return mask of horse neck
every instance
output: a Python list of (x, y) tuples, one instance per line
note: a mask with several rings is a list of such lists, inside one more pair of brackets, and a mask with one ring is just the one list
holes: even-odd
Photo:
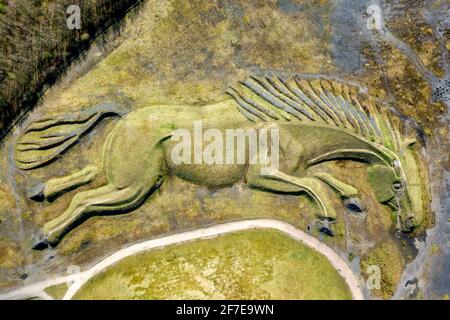
[(372, 164), (380, 164), (392, 167), (394, 161), (398, 161), (398, 157), (395, 153), (384, 146), (350, 133), (346, 132), (344, 134), (351, 135), (356, 143), (353, 144), (359, 146), (355, 148), (351, 142), (336, 147), (315, 158), (308, 161), (308, 167), (322, 162), (345, 159), (352, 159), (371, 163)]

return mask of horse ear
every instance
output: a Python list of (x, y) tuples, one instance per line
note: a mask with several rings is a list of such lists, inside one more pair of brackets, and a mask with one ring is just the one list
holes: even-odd
[(403, 143), (405, 147), (410, 148), (414, 147), (414, 146), (418, 141), (414, 138), (408, 138), (406, 139), (405, 139)]

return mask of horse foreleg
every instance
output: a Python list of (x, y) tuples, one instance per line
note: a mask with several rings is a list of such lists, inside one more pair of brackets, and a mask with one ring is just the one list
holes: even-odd
[(343, 200), (343, 203), (348, 210), (355, 212), (363, 212), (364, 208), (358, 196), (358, 190), (352, 186), (345, 183), (335, 178), (327, 173), (314, 173), (314, 177), (318, 178), (324, 182), (337, 191)]
[(269, 176), (278, 180), (298, 187), (307, 193), (319, 206), (321, 208), (319, 218), (323, 219), (332, 220), (336, 220), (336, 213), (333, 206), (328, 197), (325, 190), (321, 184), (317, 179), (304, 177), (305, 178), (299, 178), (294, 176), (288, 175), (278, 171), (270, 174)]
[(306, 192), (319, 206), (320, 210), (319, 219), (335, 220), (336, 216), (336, 213), (330, 201), (327, 196), (326, 192), (320, 182), (314, 178), (300, 178), (277, 171), (266, 175), (257, 175), (251, 174), (247, 176), (247, 182), (250, 187), (278, 192), (289, 193)]
[(87, 167), (70, 175), (63, 177), (59, 178), (51, 179), (44, 183), (40, 183), (29, 190), (28, 194), (29, 198), (36, 201), (42, 201), (48, 199), (53, 199), (67, 191), (72, 190), (81, 186), (87, 184), (91, 182), (95, 179), (98, 174), (98, 169), (94, 166), (87, 166)]

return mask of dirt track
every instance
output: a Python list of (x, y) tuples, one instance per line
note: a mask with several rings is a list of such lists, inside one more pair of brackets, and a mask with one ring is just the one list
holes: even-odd
[(127, 257), (149, 250), (196, 240), (215, 237), (227, 233), (251, 229), (273, 229), (278, 230), (303, 243), (309, 247), (318, 251), (326, 257), (347, 283), (351, 292), (353, 299), (358, 300), (365, 299), (360, 287), (358, 279), (344, 260), (329, 247), (315, 238), (285, 222), (269, 219), (259, 219), (257, 220), (249, 220), (226, 223), (182, 233), (172, 235), (139, 243), (120, 250), (101, 261), (88, 270), (80, 273), (70, 275), (58, 276), (52, 279), (34, 284), (12, 291), (0, 294), (0, 300), (11, 299), (25, 299), (38, 297), (42, 299), (53, 299), (43, 290), (48, 287), (60, 284), (67, 283), (69, 288), (63, 298), (65, 300), (72, 299), (78, 290), (90, 279), (110, 266)]

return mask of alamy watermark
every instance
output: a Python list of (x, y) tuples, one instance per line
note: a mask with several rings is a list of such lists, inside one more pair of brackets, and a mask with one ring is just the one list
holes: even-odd
[(79, 6), (77, 5), (71, 5), (67, 8), (66, 12), (69, 16), (66, 21), (67, 27), (70, 31), (75, 29), (80, 30), (81, 28), (81, 10)]
[(384, 26), (382, 11), (379, 5), (373, 4), (367, 8), (366, 12), (369, 16), (367, 19), (367, 28), (370, 30), (374, 29), (377, 30), (381, 30)]
[(177, 165), (184, 164), (230, 165), (239, 164), (257, 164), (261, 166), (261, 174), (265, 175), (278, 170), (279, 166), (279, 130), (276, 128), (227, 129), (223, 130), (211, 128), (203, 130), (203, 121), (194, 121), (193, 137), (191, 131), (186, 129), (175, 129), (171, 137), (171, 141), (178, 142), (173, 148), (171, 154), (172, 162)]
[(369, 290), (377, 290), (381, 289), (381, 270), (379, 266), (377, 265), (369, 265), (367, 268), (366, 273), (368, 277), (366, 281), (366, 285)]

